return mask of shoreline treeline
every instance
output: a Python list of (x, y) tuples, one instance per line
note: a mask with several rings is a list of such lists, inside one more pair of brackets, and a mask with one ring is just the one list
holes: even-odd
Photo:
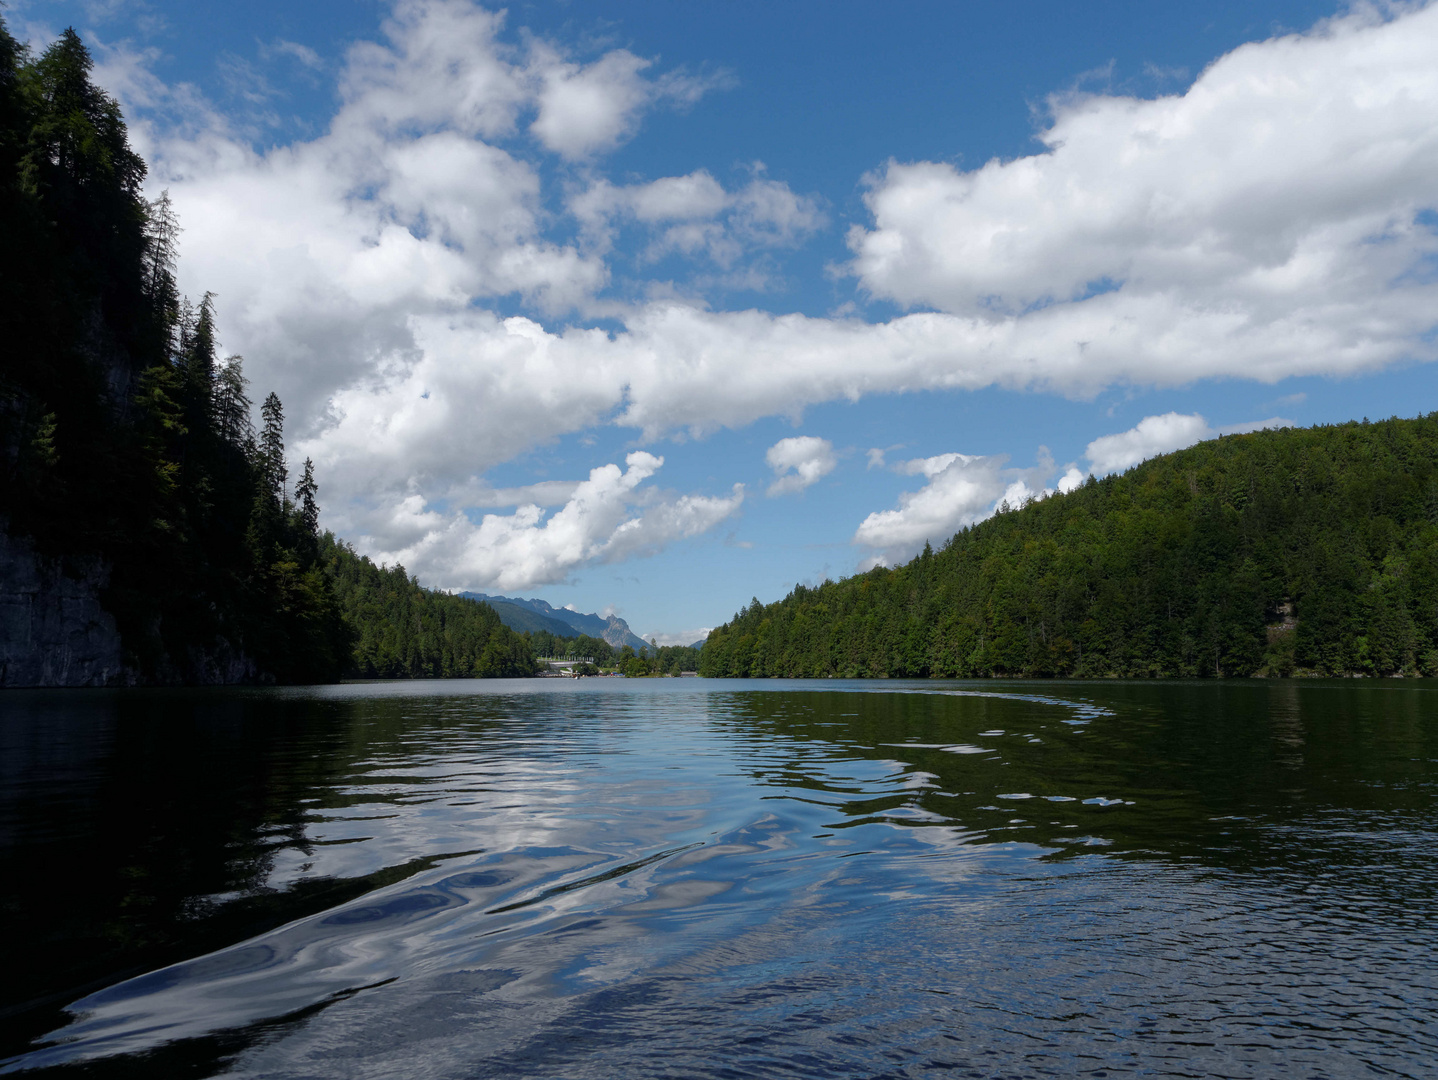
[(380, 567), (328, 532), (321, 538), (320, 560), (329, 577), (340, 608), (353, 633), (352, 661), (345, 674), (361, 678), (477, 678), (529, 676), (538, 670), (529, 640), (501, 624), (499, 616), (488, 604), (423, 587), (400, 566)]
[(535, 655), (558, 658), (590, 658), (595, 668), (614, 669), (629, 677), (676, 676), (685, 671), (697, 671), (700, 650), (690, 646), (660, 646), (653, 642), (641, 653), (628, 644), (617, 649), (605, 640), (581, 634), (575, 637), (562, 637), (546, 631), (526, 632)]
[(1208, 677), (1320, 675), (1438, 675), (1438, 417), (1438, 413), (1414, 419), (1258, 432), (1209, 441), (993, 517), (905, 564), (795, 590), (776, 604), (753, 603), (711, 634), (701, 654), (701, 674), (736, 677)]

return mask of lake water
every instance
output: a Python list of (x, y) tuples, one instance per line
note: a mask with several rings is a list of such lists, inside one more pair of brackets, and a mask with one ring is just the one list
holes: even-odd
[(351, 685), (300, 691), (6, 693), (0, 701), (1, 1072), (83, 1077), (447, 1078), (572, 1077), (1435, 1077), (1438, 1064), (1438, 683), (1125, 684), (535, 680)]

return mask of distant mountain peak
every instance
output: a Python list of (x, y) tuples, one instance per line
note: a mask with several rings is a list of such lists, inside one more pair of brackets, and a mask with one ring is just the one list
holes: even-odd
[(556, 608), (542, 599), (511, 597), (471, 592), (459, 594), (492, 604), (505, 624), (516, 630), (535, 629), (535, 624), (514, 613), (513, 608), (526, 609), (542, 617), (545, 623), (557, 623), (570, 627), (573, 632), (565, 635), (556, 627), (545, 625), (538, 627), (563, 636), (576, 636), (582, 634), (601, 639), (617, 649), (629, 645), (637, 651), (649, 648), (649, 644), (633, 632), (625, 620), (615, 615), (602, 616), (596, 613), (581, 613), (569, 607)]

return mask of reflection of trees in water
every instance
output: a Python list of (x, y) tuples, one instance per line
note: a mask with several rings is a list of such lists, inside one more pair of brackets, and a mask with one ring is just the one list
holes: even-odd
[(417, 872), (419, 865), (383, 868), (362, 878), (295, 881), (277, 889), (270, 879), (277, 854), (289, 847), (313, 855), (307, 825), (311, 806), (333, 802), (337, 787), (362, 759), (400, 738), (401, 710), (367, 703), (200, 691), (195, 693), (17, 694), (6, 699), (0, 797), (5, 842), (0, 847), (0, 899), (10, 927), (0, 960), (6, 971), (0, 1006), (6, 1013), (3, 1052), (54, 1024), (55, 1010), (91, 988), (250, 936)]
[[(768, 734), (795, 740), (793, 753), (783, 765), (755, 767), (754, 776), (768, 783), (825, 793), (840, 827), (883, 818), (901, 826), (961, 828), (977, 843), (1027, 842), (1053, 848), (1058, 858), (1100, 849), (1108, 856), (1178, 861), (1235, 871), (1314, 863), (1362, 869), (1400, 854), (1370, 832), (1432, 813), (1432, 765), (1438, 732), (1422, 719), (1438, 706), (1438, 693), (1413, 683), (1274, 683), (985, 684), (977, 691), (1065, 697), (1103, 707), (1111, 713), (1076, 725), (1073, 710), (1032, 701), (926, 692), (811, 692), (787, 694), (740, 691), (732, 696), (736, 712)], [(844, 757), (901, 762), (920, 783), (845, 784), (842, 764), (812, 752), (813, 745), (833, 745)], [(1100, 798), (1122, 803), (1085, 803)]]
[[(325, 861), (312, 833), (327, 811), (421, 798), (426, 780), (411, 771), (419, 759), (440, 760), (456, 746), (485, 742), (500, 749), (515, 736), (515, 702), (501, 695), (418, 698), (234, 690), (10, 693), (0, 731), (0, 907), (12, 928), (0, 950), (7, 977), (0, 992), (0, 1057), (54, 1026), (58, 1008), (97, 987), (253, 936), (419, 873), (454, 853), (417, 852), (388, 866), (383, 845), (348, 845), (348, 859)], [(545, 718), (545, 732), (576, 724), (603, 727), (609, 702), (581, 717), (564, 708)], [(529, 698), (522, 708), (537, 713), (543, 706)], [(328, 864), (345, 869), (325, 877)]]

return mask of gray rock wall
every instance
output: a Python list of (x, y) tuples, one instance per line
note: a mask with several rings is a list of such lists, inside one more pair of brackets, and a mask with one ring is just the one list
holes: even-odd
[(108, 582), (108, 569), (99, 559), (73, 570), (80, 576), (70, 576), (57, 561), (37, 556), (29, 539), (11, 537), (0, 527), (0, 687), (75, 687), (120, 685), (132, 681), (122, 662), (121, 642), (114, 618), (102, 608), (98, 597)]

